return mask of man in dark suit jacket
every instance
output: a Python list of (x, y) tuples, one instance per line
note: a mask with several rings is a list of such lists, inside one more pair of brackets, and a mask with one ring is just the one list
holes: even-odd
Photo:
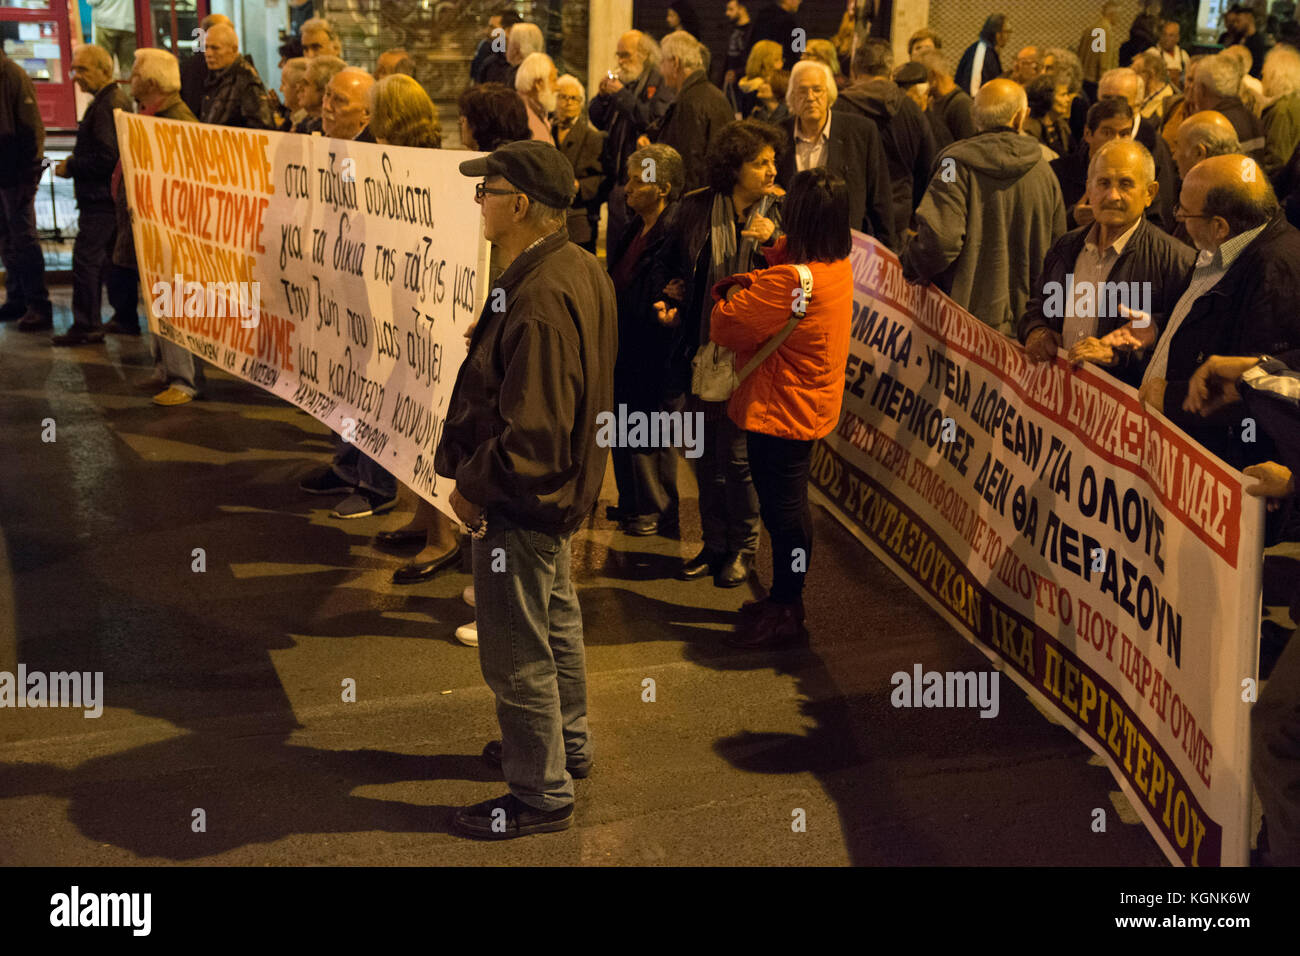
[(556, 81), (557, 103), (552, 124), (552, 137), (557, 147), (572, 165), (578, 190), (568, 211), (567, 228), (571, 241), (595, 254), (601, 199), (600, 191), (606, 174), (602, 162), (606, 134), (590, 125), (583, 114), (584, 89), (580, 81), (572, 75), (564, 75)]
[[(1195, 257), (1191, 249), (1148, 221), (1143, 214), (1156, 196), (1154, 162), (1145, 146), (1123, 137), (1098, 146), (1088, 183), (1090, 208), (1098, 211), (1096, 220), (1067, 233), (1049, 249), (1035, 292), (1018, 324), (1018, 335), (1032, 361), (1051, 361), (1062, 344), (1071, 347), (1071, 358), (1099, 363), (1119, 379), (1137, 388), (1150, 353), (1114, 348), (1104, 337), (1134, 318), (1119, 306), (1148, 313), (1152, 333), (1158, 333), (1187, 284)], [(1134, 290), (1150, 289), (1150, 295), (1131, 297)]]
[(824, 167), (845, 179), (849, 196), (850, 225), (894, 248), (896, 241), (888, 162), (876, 124), (862, 116), (832, 109), (837, 95), (833, 77), (828, 67), (816, 60), (799, 61), (791, 75), (786, 99), (793, 115), (781, 124), (787, 135), (787, 148), (778, 163), (778, 182), (787, 190), (796, 173), (807, 168)]
[(114, 79), (112, 59), (104, 49), (95, 45), (83, 45), (73, 54), (73, 73), (78, 87), (94, 96), (79, 123), (73, 153), (55, 167), (56, 176), (72, 178), (78, 209), (78, 230), (73, 249), (73, 323), (68, 332), (52, 337), (54, 345), (77, 345), (102, 341), (104, 333), (100, 321), (102, 290), (115, 239), (116, 215), (110, 184), (119, 156), (113, 109), (130, 110), (130, 101)]
[(682, 158), (685, 170), (685, 192), (705, 185), (707, 172), (705, 158), (708, 150), (723, 127), (734, 121), (733, 111), (724, 94), (707, 79), (698, 41), (685, 31), (676, 31), (663, 39), (660, 68), (666, 85), (676, 90), (675, 100), (669, 108), (657, 133), (650, 133), (651, 140), (673, 147)]
[[(1180, 215), (1201, 252), (1186, 291), (1175, 306), (1167, 327), (1156, 346), (1139, 392), (1144, 401), (1161, 411), (1197, 441), (1237, 469), (1274, 458), (1272, 443), (1263, 435), (1254, 435), (1254, 441), (1241, 440), (1242, 416), (1229, 408), (1205, 417), (1182, 410), (1192, 376), (1209, 355), (1277, 355), (1300, 347), (1300, 233), (1280, 215), (1275, 194), (1261, 167), (1239, 154), (1208, 158), (1195, 166), (1185, 178), (1180, 195)], [(1253, 176), (1243, 176), (1243, 170), (1252, 168)]]

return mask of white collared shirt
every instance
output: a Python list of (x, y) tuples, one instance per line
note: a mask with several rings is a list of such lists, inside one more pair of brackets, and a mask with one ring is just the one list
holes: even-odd
[(795, 120), (794, 131), (795, 153), (796, 167), (799, 172), (824, 166), (828, 158), (828, 146), (833, 112), (828, 108), (826, 120), (819, 134), (813, 140), (804, 139), (801, 134), (799, 120)]
[(1143, 385), (1153, 379), (1166, 379), (1170, 343), (1197, 299), (1211, 290), (1222, 278), (1231, 265), (1264, 230), (1269, 223), (1260, 226), (1229, 239), (1213, 251), (1203, 250), (1199, 252), (1189, 285), (1175, 306), (1165, 330), (1156, 344), (1155, 351), (1143, 377)]
[(1103, 306), (1102, 284), (1106, 282), (1116, 262), (1141, 223), (1141, 218), (1103, 250), (1098, 247), (1099, 227), (1095, 222), (1086, 237), (1084, 245), (1076, 258), (1073, 272), (1075, 289), (1082, 288), (1086, 282), (1091, 285), (1093, 306), (1090, 315), (1076, 315), (1072, 303), (1068, 303), (1062, 329), (1062, 343), (1067, 349), (1080, 339), (1096, 335), (1098, 328), (1098, 313)]

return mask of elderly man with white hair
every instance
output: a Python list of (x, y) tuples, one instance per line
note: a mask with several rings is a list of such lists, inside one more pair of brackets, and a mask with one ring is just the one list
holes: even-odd
[(581, 80), (567, 73), (556, 81), (556, 104), (552, 126), (553, 141), (562, 154), (568, 159), (574, 170), (575, 182), (578, 191), (567, 213), (567, 227), (571, 241), (595, 254), (601, 201), (601, 190), (606, 174), (603, 164), (605, 133), (591, 126), (584, 115), (585, 92)]
[(526, 58), (532, 54), (545, 52), (545, 40), (541, 28), (535, 24), (526, 22), (519, 22), (510, 27), (507, 33), (506, 59), (510, 69), (505, 85), (513, 86), (515, 82), (516, 72)]
[(785, 100), (792, 115), (780, 124), (786, 135), (787, 145), (778, 162), (778, 183), (787, 190), (798, 172), (823, 167), (844, 179), (847, 185), (850, 227), (869, 233), (891, 247), (895, 245), (894, 218), (888, 161), (878, 128), (872, 120), (855, 113), (831, 110), (837, 98), (837, 87), (829, 67), (819, 60), (800, 60), (792, 68)]
[(930, 186), (916, 212), (917, 234), (904, 246), (900, 256), (908, 279), (931, 281), (978, 318), (1004, 335), (1013, 335), (1037, 285), (1047, 251), (1066, 232), (1066, 213), (1059, 183), (1035, 139), (1022, 133), (1029, 112), (1025, 89), (1011, 80), (998, 78), (983, 85), (975, 98), (973, 116), (978, 132), (974, 137), (953, 143), (939, 154)]
[(204, 83), (200, 119), (203, 123), (258, 129), (270, 129), (273, 125), (265, 90), (258, 74), (240, 54), (237, 34), (230, 25), (219, 23), (209, 29), (205, 37), (204, 54), (209, 73)]
[(1283, 44), (1275, 47), (1267, 54), (1263, 67), (1262, 80), (1264, 98), (1267, 104), (1262, 115), (1265, 138), (1265, 170), (1277, 181), (1278, 175), (1286, 166), (1300, 143), (1300, 53), (1293, 47)]
[[(181, 81), (179, 64), (171, 53), (154, 47), (136, 50), (134, 66), (130, 75), (130, 91), (139, 106), (140, 113), (178, 121), (197, 122), (197, 118), (181, 98)], [(165, 408), (188, 404), (200, 393), (204, 381), (202, 360), (186, 349), (153, 334), (149, 339), (156, 366), (153, 376), (138, 383), (141, 388), (156, 392), (152, 402)], [(134, 278), (133, 287), (138, 287), (139, 280), (125, 186), (120, 185), (116, 194), (118, 234), (114, 250), (114, 263)]]
[(1221, 113), (1231, 122), (1237, 134), (1243, 153), (1250, 154), (1258, 150), (1261, 158), (1265, 140), (1262, 124), (1245, 106), (1239, 97), (1240, 87), (1243, 73), (1237, 60), (1229, 54), (1220, 53), (1201, 60), (1196, 67), (1193, 80), (1189, 84), (1187, 95), (1190, 109), (1194, 112), (1211, 110)]
[(552, 59), (546, 53), (531, 53), (519, 64), (515, 73), (514, 86), (524, 104), (533, 140), (551, 143), (550, 118), (556, 107), (556, 93), (557, 71)]
[(679, 30), (666, 36), (662, 41), (660, 67), (664, 84), (675, 91), (675, 99), (667, 111), (658, 134), (651, 139), (674, 148), (682, 158), (685, 170), (685, 193), (705, 185), (707, 170), (705, 156), (722, 129), (735, 120), (732, 107), (721, 90), (709, 81), (705, 73), (700, 45), (697, 39), (685, 31)]

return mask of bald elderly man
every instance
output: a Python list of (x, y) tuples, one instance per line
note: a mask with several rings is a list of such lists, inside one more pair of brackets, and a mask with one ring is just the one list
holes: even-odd
[(1254, 441), (1242, 441), (1240, 415), (1226, 412), (1203, 417), (1183, 410), (1191, 378), (1209, 355), (1276, 355), (1300, 347), (1300, 233), (1281, 216), (1276, 198), (1264, 171), (1254, 160), (1238, 153), (1205, 159), (1192, 168), (1182, 184), (1178, 212), (1199, 251), (1190, 282), (1176, 304), (1147, 366), (1139, 393), (1145, 403), (1161, 411), (1207, 449), (1238, 469), (1276, 457), (1271, 442), (1263, 435), (1253, 435)]
[(99, 45), (82, 45), (73, 53), (72, 72), (78, 87), (93, 97), (78, 125), (75, 144), (71, 155), (57, 164), (54, 174), (72, 179), (78, 210), (78, 230), (73, 249), (73, 324), (67, 332), (53, 337), (53, 345), (66, 346), (102, 342), (101, 313), (102, 289), (108, 272), (116, 234), (116, 210), (110, 186), (119, 155), (113, 110), (120, 109), (130, 112), (130, 99), (115, 81), (112, 57)]
[(991, 79), (978, 92), (972, 109), (977, 135), (954, 143), (938, 153), (934, 175), (916, 214), (917, 232), (900, 253), (906, 276), (912, 280), (931, 281), (987, 325), (1008, 336), (1015, 335), (1018, 321), (1039, 289), (1038, 280), (1047, 252), (1066, 231), (1066, 214), (1060, 186), (1036, 139), (1021, 132), (1029, 113), (1025, 89), (1009, 79)]
[[(1072, 362), (1093, 361), (1133, 387), (1139, 385), (1149, 352), (1114, 346), (1108, 334), (1132, 321), (1134, 311), (1142, 312), (1140, 332), (1153, 339), (1187, 284), (1194, 260), (1193, 251), (1144, 218), (1158, 191), (1153, 158), (1145, 147), (1129, 138), (1115, 138), (1093, 149), (1087, 173), (1087, 194), (1094, 221), (1069, 232), (1053, 245), (1045, 260), (1038, 289), (1020, 322), (1018, 334), (1032, 362), (1052, 361), (1061, 347), (1069, 349)], [(1141, 290), (1138, 298), (1130, 298), (1133, 288)]]
[(369, 131), (369, 93), (375, 81), (369, 73), (359, 68), (348, 67), (335, 74), (326, 87), (322, 103), (322, 132), (326, 137), (363, 142), (376, 142)]
[(1147, 216), (1169, 230), (1175, 229), (1174, 209), (1177, 197), (1173, 161), (1167, 144), (1161, 139), (1156, 122), (1142, 115), (1141, 108), (1146, 95), (1145, 80), (1132, 68), (1118, 68), (1104, 72), (1098, 85), (1098, 99), (1122, 98), (1129, 104), (1134, 114), (1131, 136), (1149, 150), (1156, 164), (1157, 176), (1161, 187), (1155, 201), (1147, 212)]
[(204, 55), (208, 71), (204, 87), (199, 119), (203, 123), (255, 129), (269, 129), (274, 126), (265, 89), (255, 69), (240, 55), (237, 35), (232, 27), (224, 23), (218, 23), (208, 30), (204, 38)]
[[(1180, 189), (1183, 180), (1193, 167), (1204, 159), (1216, 156), (1240, 153), (1241, 149), (1234, 127), (1227, 117), (1216, 111), (1206, 110), (1191, 114), (1180, 123), (1172, 153), (1178, 174), (1178, 185)], [(1178, 220), (1172, 233), (1177, 239), (1191, 247), (1195, 246), (1183, 220)]]

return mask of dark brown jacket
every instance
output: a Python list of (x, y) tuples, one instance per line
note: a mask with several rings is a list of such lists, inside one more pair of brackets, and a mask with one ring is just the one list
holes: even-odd
[[(584, 116), (580, 114), (562, 143), (556, 143), (559, 150), (570, 162), (580, 187), (568, 212), (567, 227), (573, 242), (580, 244), (592, 242), (596, 238), (602, 199), (600, 194), (605, 175), (602, 158), (604, 153), (606, 134), (590, 125)], [(552, 123), (553, 140), (558, 132)]]
[(45, 133), (31, 79), (21, 66), (0, 51), (0, 186), (25, 185), (35, 181), (40, 175)]
[(596, 442), (598, 414), (613, 410), (613, 373), (617, 348), (617, 309), (613, 284), (595, 257), (571, 242), (563, 227), (513, 261), (495, 284), (505, 295), (504, 310), (494, 311), (495, 290), (491, 288), (454, 388), (434, 463), (437, 474), (455, 479), (461, 495), (486, 509), (489, 522), (495, 512), (525, 529), (555, 534), (570, 533), (584, 520), (598, 498), (609, 453)]

